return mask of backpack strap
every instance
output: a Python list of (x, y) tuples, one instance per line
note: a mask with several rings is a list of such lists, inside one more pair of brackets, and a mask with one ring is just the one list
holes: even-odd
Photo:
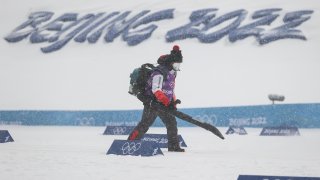
[(158, 66), (154, 68), (154, 71), (158, 70), (156, 71), (159, 71), (163, 76), (165, 81), (166, 79), (167, 81), (167, 74), (169, 73), (168, 69), (161, 65), (158, 65)]
[(144, 68), (155, 69), (155, 66), (153, 64), (149, 63), (144, 63), (146, 64), (142, 64), (141, 67), (142, 68)]

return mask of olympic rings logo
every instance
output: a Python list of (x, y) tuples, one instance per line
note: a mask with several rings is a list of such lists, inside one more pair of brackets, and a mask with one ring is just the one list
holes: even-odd
[(141, 143), (137, 143), (133, 142), (129, 143), (130, 142), (125, 142), (127, 143), (124, 143), (121, 149), (124, 155), (125, 154), (132, 154), (138, 150), (140, 149), (141, 145)]
[(113, 130), (113, 134), (116, 135), (120, 135), (125, 134), (126, 130), (127, 130), (126, 127), (115, 127)]
[(207, 124), (215, 125), (217, 122), (217, 116), (214, 114), (209, 115), (205, 114), (203, 115), (196, 115), (195, 118), (204, 123), (209, 123)]
[(81, 118), (77, 118), (75, 123), (76, 125), (85, 126), (91, 126), (95, 125), (95, 118), (93, 117), (79, 117)]

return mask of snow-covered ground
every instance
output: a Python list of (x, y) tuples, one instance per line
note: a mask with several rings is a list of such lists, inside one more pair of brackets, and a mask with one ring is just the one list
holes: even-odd
[[(16, 142), (0, 144), (0, 180), (46, 180), (59, 180), (63, 179), (74, 180), (129, 180), (165, 180), (187, 180), (191, 179), (212, 180), (236, 180), (239, 174), (291, 176), (305, 176), (320, 177), (320, 129), (300, 129), (301, 136), (281, 137), (271, 137), (259, 136), (261, 129), (257, 128), (247, 128), (248, 135), (228, 135), (224, 141), (219, 139), (209, 132), (199, 128), (179, 128), (179, 134), (181, 134), (188, 146), (185, 153), (172, 153), (163, 148), (164, 156), (160, 155), (151, 157), (106, 155), (107, 151), (114, 139), (125, 139), (127, 136), (111, 136), (101, 135), (106, 127), (42, 126), (0, 126), (0, 129), (8, 129)], [(165, 133), (165, 128), (151, 128), (148, 133)], [(220, 130), (225, 133), (227, 129), (223, 126)]]

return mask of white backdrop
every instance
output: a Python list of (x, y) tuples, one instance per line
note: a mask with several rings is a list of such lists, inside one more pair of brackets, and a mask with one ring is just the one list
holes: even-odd
[[(141, 104), (133, 97), (128, 94), (129, 74), (136, 67), (145, 62), (155, 62), (160, 55), (168, 53), (174, 44), (180, 45), (184, 58), (182, 70), (178, 75), (176, 85), (176, 93), (178, 98), (182, 100), (182, 107), (204, 107), (250, 105), (265, 104), (270, 103), (266, 95), (272, 93), (286, 95), (285, 103), (299, 103), (320, 102), (320, 55), (319, 51), (320, 39), (320, 14), (320, 3), (316, 0), (304, 1), (300, 0), (296, 1), (285, 0), (281, 1), (271, 0), (263, 0), (258, 3), (252, 0), (218, 1), (205, 1), (179, 0), (175, 1), (163, 0), (150, 1), (146, 0), (129, 1), (127, 2), (111, 0), (76, 1), (68, 0), (61, 2), (50, 0), (41, 1), (29, 0), (22, 1), (12, 0), (2, 0), (0, 8), (1, 35), (0, 46), (0, 110), (15, 109), (34, 109), (91, 110), (138, 109), (142, 108)], [(175, 7), (174, 19), (155, 22), (158, 27), (149, 39), (136, 46), (130, 47), (119, 37), (112, 43), (105, 43), (102, 38), (95, 44), (70, 42), (60, 50), (46, 55), (39, 50), (48, 44), (31, 44), (28, 38), (17, 43), (9, 43), (3, 39), (19, 25), (26, 21), (30, 13), (38, 11), (51, 11), (55, 13), (55, 17), (70, 12), (86, 14), (91, 13), (121, 11), (132, 11), (136, 13), (144, 10), (158, 11)], [(269, 8), (283, 8), (277, 21), (280, 21), (285, 13), (298, 10), (314, 10), (310, 20), (298, 27), (309, 40), (306, 41), (287, 39), (274, 42), (260, 47), (253, 37), (231, 43), (225, 37), (216, 43), (202, 44), (196, 39), (181, 40), (171, 43), (165, 42), (165, 36), (168, 31), (186, 24), (191, 12), (202, 8), (219, 8), (219, 15), (239, 9), (246, 9), (251, 16), (254, 11)]]

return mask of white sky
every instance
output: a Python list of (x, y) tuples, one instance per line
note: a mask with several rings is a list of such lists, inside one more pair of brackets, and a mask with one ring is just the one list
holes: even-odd
[[(22, 1), (12, 0), (2, 0), (0, 8), (1, 35), (0, 46), (0, 110), (13, 109), (35, 109), (92, 110), (139, 109), (143, 106), (133, 97), (128, 94), (129, 74), (136, 67), (145, 62), (155, 62), (160, 55), (168, 53), (174, 44), (180, 45), (184, 58), (182, 70), (178, 75), (176, 83), (176, 93), (178, 98), (182, 100), (182, 107), (209, 107), (266, 104), (270, 103), (267, 97), (270, 93), (285, 95), (285, 103), (307, 103), (320, 102), (320, 55), (319, 51), (320, 39), (320, 14), (320, 4), (317, 0), (303, 1), (289, 1), (263, 0), (258, 2), (251, 0), (223, 1), (186, 1), (182, 0), (172, 1), (166, 0), (156, 1), (140, 0), (127, 2), (111, 0), (77, 1), (70, 0), (59, 2), (52, 0), (41, 1), (29, 0)], [(153, 12), (175, 7), (174, 19), (154, 23), (159, 26), (149, 39), (134, 47), (130, 47), (118, 37), (113, 43), (106, 44), (101, 40), (95, 44), (77, 43), (72, 41), (59, 51), (44, 55), (40, 50), (47, 43), (30, 44), (28, 40), (24, 40), (17, 43), (9, 43), (3, 39), (7, 35), (16, 27), (26, 21), (29, 14), (36, 11), (52, 11), (57, 16), (70, 12), (85, 14), (92, 13), (130, 10), (136, 13), (147, 9)], [(298, 27), (308, 39), (307, 41), (295, 40), (280, 40), (261, 47), (252, 37), (230, 44), (225, 37), (216, 43), (204, 44), (195, 39), (182, 40), (171, 43), (165, 43), (165, 34), (170, 30), (185, 24), (192, 11), (204, 8), (219, 8), (220, 14), (244, 8), (252, 15), (253, 11), (269, 8), (282, 8), (279, 20), (288, 12), (299, 10), (315, 10), (310, 20)]]

